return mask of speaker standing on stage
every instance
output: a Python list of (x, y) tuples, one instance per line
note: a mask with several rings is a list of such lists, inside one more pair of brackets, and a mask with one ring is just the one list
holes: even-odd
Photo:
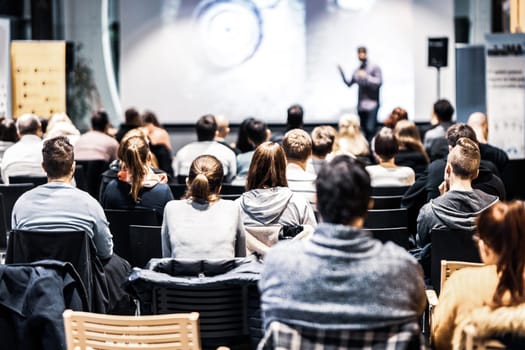
[(358, 114), (360, 118), (361, 127), (369, 141), (374, 136), (377, 122), (377, 114), (379, 107), (380, 88), (382, 84), (382, 76), (381, 69), (375, 64), (368, 62), (367, 57), (367, 52), (366, 47), (359, 47), (357, 50), (359, 59), (362, 63), (353, 73), (351, 80), (347, 80), (340, 65), (338, 67), (342, 78), (346, 85), (350, 88), (355, 82), (358, 86)]

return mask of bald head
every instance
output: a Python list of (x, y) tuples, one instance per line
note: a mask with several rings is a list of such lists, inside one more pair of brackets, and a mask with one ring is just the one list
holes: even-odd
[(24, 114), (17, 119), (16, 124), (18, 132), (20, 136), (29, 135), (34, 135), (41, 136), (41, 124), (37, 116), (33, 114)]
[(474, 129), (477, 138), (480, 143), (487, 143), (488, 137), (488, 119), (485, 113), (479, 112), (474, 112), (469, 116), (467, 124)]
[(228, 119), (225, 116), (221, 115), (216, 115), (215, 118), (217, 125), (216, 137), (223, 139), (228, 135), (230, 131)]

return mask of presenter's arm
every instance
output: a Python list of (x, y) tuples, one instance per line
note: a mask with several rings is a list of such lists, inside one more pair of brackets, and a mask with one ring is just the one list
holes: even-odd
[(349, 87), (355, 82), (354, 79), (353, 79), (349, 81), (346, 78), (343, 70), (341, 66), (339, 64), (337, 67), (343, 80), (345, 84)]

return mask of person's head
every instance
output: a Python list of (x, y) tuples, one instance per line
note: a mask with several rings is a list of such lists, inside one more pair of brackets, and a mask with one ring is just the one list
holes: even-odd
[(480, 161), (480, 152), (478, 144), (469, 138), (464, 137), (457, 140), (456, 144), (450, 151), (447, 160), (446, 174), (452, 172), (455, 176), (463, 180), (472, 180), (476, 178), (478, 174)]
[(20, 139), (19, 138), (15, 122), (11, 119), (4, 119), (1, 121), (0, 128), (1, 132), (0, 133), (0, 139), (3, 141), (12, 142), (16, 142)]
[(460, 138), (469, 138), (477, 144), (478, 143), (475, 132), (471, 127), (464, 123), (457, 123), (452, 125), (447, 129), (446, 136), (447, 142), (450, 148), (455, 146), (457, 142)]
[(287, 111), (287, 122), (286, 131), (288, 131), (297, 128), (301, 129), (303, 126), (303, 114), (304, 114), (302, 106), (298, 104), (293, 104), (295, 105), (290, 106)]
[(406, 110), (400, 107), (397, 107), (393, 109), (393, 110), (384, 122), (385, 126), (394, 129), (397, 124), (399, 121), (404, 120), (408, 120), (408, 114)]
[(305, 131), (301, 129), (292, 129), (285, 134), (282, 144), (285, 152), (286, 157), (288, 161), (305, 162), (310, 156), (312, 152), (312, 141), (310, 135)]
[(473, 112), (469, 117), (467, 123), (475, 132), (477, 137), (478, 141), (486, 143), (488, 139), (488, 119), (485, 113), (479, 112)]
[(125, 111), (125, 123), (128, 125), (137, 127), (142, 126), (142, 119), (138, 111), (134, 108), (130, 108)]
[(444, 99), (440, 99), (434, 103), (433, 110), (434, 115), (435, 115), (440, 123), (445, 122), (451, 122), (453, 114), (454, 114), (454, 108), (450, 102), (448, 100)]
[(343, 114), (340, 118), (338, 123), (339, 133), (342, 135), (353, 136), (357, 135), (361, 133), (360, 126), (360, 120), (358, 115), (352, 114)]
[(249, 168), (246, 186), (246, 190), (280, 187), (287, 187), (288, 183), (286, 177), (286, 157), (283, 149), (278, 143), (267, 141), (257, 147), (255, 151)]
[(350, 225), (354, 225), (358, 219), (364, 218), (369, 207), (371, 190), (370, 176), (362, 164), (358, 161), (346, 155), (339, 155), (323, 165), (318, 173), (316, 182), (317, 198), (317, 208), (324, 222), (335, 224)]
[(383, 127), (376, 135), (374, 138), (374, 143), (373, 145), (375, 154), (380, 160), (385, 162), (391, 160), (398, 153), (399, 149), (399, 145), (393, 130), (387, 127)]
[(319, 126), (313, 129), (311, 133), (312, 145), (312, 154), (321, 159), (325, 159), (326, 155), (332, 152), (333, 147), (337, 131), (331, 126), (323, 125), (324, 126)]
[(361, 46), (357, 48), (358, 59), (362, 62), (363, 62), (367, 60), (367, 48), (363, 46)]
[(266, 124), (262, 120), (254, 119), (247, 123), (246, 129), (246, 133), (249, 141), (256, 147), (268, 139), (268, 129)]
[(122, 170), (126, 171), (130, 175), (131, 183), (131, 189), (130, 194), (137, 203), (139, 200), (139, 192), (143, 185), (143, 182), (149, 170), (150, 156), (150, 151), (148, 143), (145, 137), (136, 135), (138, 136), (130, 136), (123, 138), (119, 146), (118, 152), (118, 156), (121, 161)]
[(499, 280), (493, 298), (493, 306), (497, 307), (506, 305), (513, 306), (525, 302), (525, 286), (523, 280), (525, 264), (525, 230), (525, 207), (522, 201), (515, 200), (511, 202), (498, 202), (480, 213), (476, 222), (476, 235), (479, 239), (480, 254), (484, 262), (488, 264), (496, 264)]
[(42, 134), (41, 124), (39, 119), (36, 115), (32, 114), (25, 114), (21, 116), (16, 120), (16, 125), (18, 132), (19, 136), (30, 135), (34, 135), (41, 136)]
[(211, 141), (214, 139), (217, 129), (217, 125), (214, 115), (208, 114), (199, 118), (196, 124), (196, 129), (198, 141)]
[(209, 155), (201, 155), (192, 162), (186, 182), (188, 189), (185, 197), (200, 202), (211, 202), (216, 201), (220, 198), (219, 194), (222, 184), (224, 173), (222, 164), (216, 157)]
[(395, 124), (394, 133), (397, 139), (400, 149), (420, 152), (425, 158), (429, 162), (428, 156), (421, 141), (420, 134), (418, 129), (416, 125), (413, 121), (405, 120), (401, 120)]
[(91, 125), (93, 130), (101, 132), (106, 132), (110, 124), (109, 122), (109, 118), (107, 112), (104, 110), (99, 110), (92, 115), (91, 120)]
[(149, 124), (159, 127), (161, 126), (154, 112), (150, 111), (145, 111), (142, 116), (142, 121), (143, 119), (144, 124)]
[(42, 151), (43, 159), (42, 166), (46, 173), (49, 180), (60, 179), (67, 177), (69, 181), (72, 177), (74, 172), (74, 154), (73, 147), (66, 136), (58, 136), (44, 141)]
[(248, 138), (247, 131), (248, 124), (255, 119), (252, 117), (248, 117), (242, 121), (239, 127), (239, 129), (237, 137), (236, 148), (242, 153), (248, 152), (254, 150), (255, 148)]
[(225, 139), (227, 135), (228, 135), (230, 131), (229, 122), (227, 118), (223, 115), (216, 115), (215, 118), (217, 125), (216, 137), (223, 139)]

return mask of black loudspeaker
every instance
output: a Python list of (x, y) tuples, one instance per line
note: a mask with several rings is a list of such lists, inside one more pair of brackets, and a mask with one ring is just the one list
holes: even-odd
[(443, 37), (441, 38), (428, 38), (428, 66), (431, 67), (441, 68), (442, 67), (447, 67), (448, 63), (448, 37)]

